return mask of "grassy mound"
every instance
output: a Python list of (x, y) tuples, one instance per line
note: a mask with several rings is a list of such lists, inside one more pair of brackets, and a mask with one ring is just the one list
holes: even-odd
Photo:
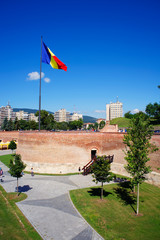
[(115, 124), (119, 124), (118, 125), (119, 128), (123, 128), (128, 127), (130, 123), (130, 119), (123, 117), (119, 117), (121, 118), (116, 118), (111, 120), (110, 123), (111, 125)]

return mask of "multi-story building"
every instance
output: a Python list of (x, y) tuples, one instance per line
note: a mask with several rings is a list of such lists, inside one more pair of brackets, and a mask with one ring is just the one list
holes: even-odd
[(58, 111), (54, 113), (54, 117), (55, 121), (60, 122), (65, 122), (69, 121), (69, 113), (65, 111), (67, 110), (65, 109), (60, 109), (62, 110), (58, 110)]
[(33, 121), (38, 122), (38, 118), (37, 115), (36, 117), (34, 113), (30, 113), (29, 116), (29, 120)]
[(66, 109), (61, 109), (54, 113), (54, 120), (58, 122), (67, 122), (76, 120), (83, 119), (83, 118), (82, 114), (74, 113), (72, 114), (66, 111)]
[(2, 124), (3, 123), (5, 118), (7, 118), (9, 121), (10, 119), (13, 120), (15, 119), (13, 112), (13, 110), (9, 104), (8, 102), (8, 104), (5, 108), (3, 105), (0, 109), (0, 128)]
[(30, 114), (27, 112), (21, 111), (17, 112), (13, 112), (13, 110), (9, 104), (8, 102), (8, 104), (5, 108), (3, 105), (0, 109), (0, 130), (1, 128), (1, 127), (6, 117), (8, 120), (12, 119), (10, 120), (14, 121), (16, 117), (19, 120), (27, 120), (25, 121), (33, 120), (37, 122), (38, 122), (38, 117), (36, 117), (34, 113), (30, 113)]
[(106, 121), (109, 121), (115, 118), (122, 117), (123, 117), (123, 104), (117, 100), (117, 102), (115, 103), (106, 104)]
[(29, 120), (29, 116), (28, 112), (20, 111), (18, 112), (15, 113), (15, 114), (18, 120), (24, 120), (28, 121)]
[(71, 115), (70, 116), (70, 121), (75, 121), (76, 120), (83, 119), (83, 115), (82, 114), (74, 113)]

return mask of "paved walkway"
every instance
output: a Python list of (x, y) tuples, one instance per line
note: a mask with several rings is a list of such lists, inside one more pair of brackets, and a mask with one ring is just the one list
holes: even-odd
[[(88, 187), (97, 185), (93, 181), (91, 176), (74, 175), (68, 176), (50, 176), (36, 175), (33, 177), (26, 173), (22, 178), (19, 179), (19, 186), (20, 190), (28, 195), (27, 199), (21, 202), (17, 203), (17, 205), (23, 213), (28, 219), (39, 233), (43, 239), (48, 240), (54, 239), (55, 240), (103, 240), (86, 222), (77, 211), (70, 200), (69, 195), (69, 191), (73, 189)], [(8, 172), (8, 168), (0, 162), (0, 166), (4, 172), (4, 180), (1, 184), (7, 192), (14, 192), (16, 189), (16, 178), (11, 177)], [(0, 155), (7, 154), (11, 153), (8, 151), (0, 151)]]

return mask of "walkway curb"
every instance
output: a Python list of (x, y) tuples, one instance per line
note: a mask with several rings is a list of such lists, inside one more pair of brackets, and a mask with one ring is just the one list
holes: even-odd
[[(94, 240), (94, 237), (93, 239), (95, 232), (101, 240), (104, 240), (104, 238), (90, 225), (81, 214), (75, 206), (71, 199), (70, 195), (70, 191), (72, 191), (71, 189), (68, 193), (69, 198), (71, 203), (73, 207), (83, 220), (88, 226), (92, 229), (93, 233), (92, 239)], [(77, 190), (79, 189), (74, 189)]]

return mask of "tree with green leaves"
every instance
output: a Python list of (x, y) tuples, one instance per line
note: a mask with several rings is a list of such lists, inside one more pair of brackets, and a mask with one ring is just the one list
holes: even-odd
[(2, 130), (8, 131), (8, 121), (7, 117), (6, 117), (3, 122), (2, 125)]
[[(41, 129), (46, 130), (52, 130), (54, 125), (54, 118), (53, 114), (49, 114), (46, 110), (41, 110)], [(38, 110), (35, 114), (35, 116), (38, 116), (39, 118), (39, 112)]]
[(160, 118), (160, 104), (159, 104), (155, 102), (156, 103), (152, 104), (151, 103), (147, 105), (145, 110), (147, 114), (151, 117), (154, 117), (156, 119)]
[(132, 178), (132, 183), (136, 185), (137, 187), (137, 216), (139, 213), (139, 184), (141, 184), (146, 178), (146, 174), (147, 174), (151, 171), (150, 167), (145, 164), (150, 160), (148, 156), (150, 152), (152, 152), (158, 150), (156, 146), (150, 142), (151, 138), (153, 134), (153, 130), (149, 119), (144, 113), (140, 112), (141, 113), (135, 114), (134, 118), (131, 119), (130, 127), (127, 129), (127, 133), (124, 137), (123, 141), (126, 146), (125, 155), (125, 159), (127, 162), (127, 166), (126, 164), (125, 168), (130, 174)]
[(94, 124), (89, 124), (87, 130), (95, 129), (94, 128)]
[(128, 112), (124, 114), (124, 117), (130, 119), (131, 119), (135, 116), (130, 112), (132, 111), (128, 111)]
[(8, 124), (8, 131), (12, 131), (14, 128), (14, 124), (12, 120), (13, 119), (9, 119)]
[(9, 168), (10, 168), (9, 172), (11, 175), (12, 176), (17, 178), (17, 196), (18, 194), (18, 179), (22, 177), (23, 176), (22, 173), (26, 166), (21, 159), (21, 155), (20, 154), (16, 154), (14, 158), (14, 160), (10, 160)]
[(14, 130), (19, 130), (20, 126), (19, 127), (19, 123), (17, 116), (14, 121)]
[(106, 124), (104, 120), (102, 120), (99, 124), (99, 129), (100, 129), (104, 128), (105, 124)]
[(100, 182), (101, 182), (101, 201), (103, 198), (103, 184), (106, 182), (110, 182), (112, 178), (112, 175), (110, 171), (110, 164), (109, 160), (106, 155), (102, 155), (104, 156), (97, 156), (97, 160), (95, 161), (91, 167), (91, 172), (92, 170), (93, 175), (92, 175), (94, 179), (93, 181), (97, 183)]
[(34, 130), (38, 130), (38, 123), (36, 121), (32, 120), (31, 119), (28, 123), (29, 127), (29, 129)]
[(17, 146), (15, 142), (15, 141), (12, 140), (12, 142), (11, 140), (8, 146), (8, 148), (12, 150), (12, 155), (13, 153), (13, 149), (14, 151), (17, 147)]
[(29, 125), (27, 121), (22, 119), (20, 119), (19, 122), (19, 126), (20, 130), (29, 130)]

